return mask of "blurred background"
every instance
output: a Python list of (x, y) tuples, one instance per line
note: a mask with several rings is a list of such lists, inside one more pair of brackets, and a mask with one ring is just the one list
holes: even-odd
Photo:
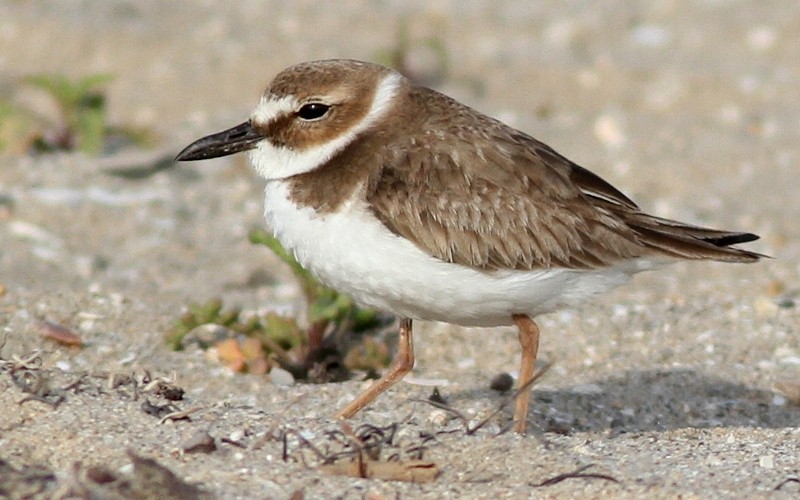
[[(725, 465), (666, 484), (662, 496), (718, 494), (720, 485), (740, 494), (742, 481), (772, 489), (784, 471), (797, 471), (797, 436), (759, 434), (796, 425), (799, 391), (800, 209), (800, 4), (796, 0), (502, 1), (372, 1), (0, 0), (0, 329), (0, 359), (47, 347), (46, 365), (62, 376), (95, 369), (175, 372), (196, 402), (244, 401), (236, 418), (256, 420), (246, 429), (262, 429), (263, 411), (271, 418), (328, 424), (321, 410), (340, 406), (356, 383), (288, 389), (297, 373), (262, 378), (230, 377), (231, 369), (260, 374), (309, 356), (309, 346), (323, 334), (310, 316), (276, 326), (280, 332), (257, 351), (280, 342), (290, 358), (270, 354), (246, 359), (244, 341), (231, 361), (215, 343), (215, 356), (174, 353), (185, 333), (204, 323), (223, 323), (237, 334), (262, 328), (236, 316), (241, 310), (259, 313), (262, 323), (310, 309), (308, 291), (279, 257), (252, 242), (254, 229), (263, 227), (263, 185), (241, 156), (176, 166), (171, 159), (190, 141), (245, 121), (272, 76), (292, 63), (325, 58), (356, 58), (385, 64), (532, 135), (614, 184), (650, 213), (763, 236), (748, 247), (775, 257), (756, 265), (683, 264), (642, 276), (575, 313), (567, 311), (542, 318), (542, 359), (557, 361), (534, 393), (550, 392), (534, 405), (533, 422), (547, 422), (572, 442), (562, 452), (548, 448), (547, 472), (562, 473), (577, 462), (571, 450), (604, 445), (590, 460), (621, 458), (620, 478), (648, 487), (639, 477), (661, 477), (662, 464), (647, 470), (654, 449), (614, 439), (618, 432), (652, 432), (661, 444), (664, 429), (675, 431), (666, 442), (715, 443), (703, 450), (691, 443), (679, 451), (659, 447), (664, 464), (709, 453), (689, 466), (720, 462), (717, 451), (747, 440), (789, 447), (768, 474), (734, 453), (725, 454)], [(87, 431), (52, 448), (51, 439), (73, 424), (69, 412), (54, 412), (45, 418), (22, 417), (17, 389), (0, 391), (0, 421), (19, 422), (0, 441), (20, 464), (47, 463), (63, 472), (77, 459), (121, 464), (126, 459), (117, 442), (95, 448), (95, 443), (123, 435), (140, 448), (163, 451), (180, 439), (152, 432), (151, 418), (129, 404), (122, 423), (106, 399), (86, 397), (70, 407)], [(489, 336), (442, 325), (421, 324), (416, 376), (445, 382), (461, 407), (491, 409), (499, 397), (488, 389), (489, 376), (515, 365), (519, 350), (515, 334)], [(394, 336), (383, 333), (352, 359), (341, 350), (338, 364), (353, 362), (363, 373), (386, 365)], [(462, 458), (522, 467), (532, 455), (517, 447), (477, 451), (469, 437), (453, 437), (472, 450)], [(205, 471), (186, 468), (183, 472), (243, 490), (238, 461), (224, 454)], [(427, 389), (402, 383), (377, 404), (387, 414)], [(67, 329), (84, 348), (54, 347), (55, 324)], [(699, 440), (693, 431), (715, 426), (745, 428), (736, 438), (709, 429)], [(293, 464), (283, 464), (295, 481), (315, 485), (314, 472), (298, 476)], [(528, 480), (525, 470), (501, 476), (503, 484)]]

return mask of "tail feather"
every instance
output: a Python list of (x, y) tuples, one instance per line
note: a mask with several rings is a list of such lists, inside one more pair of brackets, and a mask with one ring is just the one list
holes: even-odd
[(741, 243), (745, 243), (758, 240), (759, 236), (752, 233), (731, 233), (723, 236), (713, 237), (704, 237), (702, 239), (719, 247), (725, 247)]
[(637, 234), (642, 244), (659, 253), (683, 259), (706, 259), (730, 262), (755, 262), (766, 255), (730, 246), (736, 244), (750, 242), (759, 239), (758, 234), (728, 231), (705, 228), (681, 223), (644, 214), (639, 214), (627, 223)]

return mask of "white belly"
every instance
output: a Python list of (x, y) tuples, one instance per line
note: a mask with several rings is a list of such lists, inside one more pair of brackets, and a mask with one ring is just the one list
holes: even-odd
[(566, 307), (571, 307), (623, 283), (634, 273), (651, 267), (649, 262), (641, 260), (603, 270), (581, 271), (556, 268), (532, 271), (507, 270), (486, 272), (442, 261), (429, 255), (407, 240), (392, 233), (365, 208), (363, 202), (355, 201), (341, 207), (339, 212), (320, 215), (310, 208), (296, 206), (288, 197), (288, 191), (283, 180), (268, 181), (265, 192), (265, 217), (279, 241), (294, 254), (297, 260), (325, 284), (352, 297), (360, 304), (414, 319), (441, 321), (466, 326), (496, 326), (513, 324), (511, 314), (526, 314), (532, 317)]

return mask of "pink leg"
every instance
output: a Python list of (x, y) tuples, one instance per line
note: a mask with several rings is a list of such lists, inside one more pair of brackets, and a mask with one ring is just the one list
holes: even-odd
[(401, 318), (399, 332), (398, 352), (389, 369), (383, 376), (337, 414), (337, 418), (347, 419), (352, 417), (390, 387), (400, 380), (413, 368), (414, 362), (412, 331), (412, 320), (408, 318)]
[[(539, 329), (536, 323), (526, 315), (513, 315), (512, 317), (518, 328), (518, 335), (522, 350), (520, 370), (519, 373), (519, 387), (523, 386), (533, 378), (539, 343)], [(520, 433), (525, 433), (531, 393), (530, 387), (517, 396), (514, 415), (514, 431)]]

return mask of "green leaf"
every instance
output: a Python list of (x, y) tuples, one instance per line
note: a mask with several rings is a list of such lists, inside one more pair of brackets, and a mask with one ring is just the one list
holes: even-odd
[(285, 350), (289, 351), (305, 344), (305, 335), (294, 319), (282, 316), (275, 313), (267, 313), (263, 318), (264, 325), (262, 330), (254, 332), (254, 337), (262, 339), (265, 336), (270, 340), (276, 343)]
[(85, 153), (94, 155), (100, 153), (104, 143), (106, 132), (106, 113), (103, 104), (99, 104), (90, 107), (82, 108), (77, 111), (77, 146), (79, 150)]

